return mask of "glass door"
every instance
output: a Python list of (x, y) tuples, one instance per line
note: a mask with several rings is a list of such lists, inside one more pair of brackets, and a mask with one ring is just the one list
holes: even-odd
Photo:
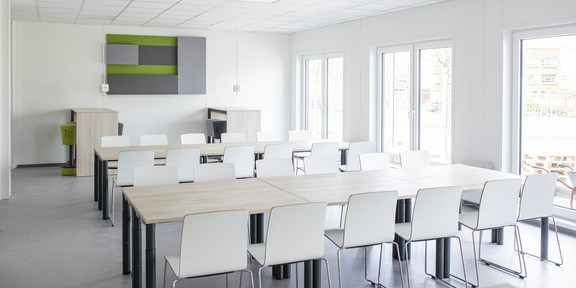
[(343, 138), (343, 57), (338, 54), (321, 54), (317, 55), (307, 56), (303, 58), (304, 91), (305, 105), (305, 128), (311, 132), (313, 138), (326, 139), (333, 139), (341, 142)]

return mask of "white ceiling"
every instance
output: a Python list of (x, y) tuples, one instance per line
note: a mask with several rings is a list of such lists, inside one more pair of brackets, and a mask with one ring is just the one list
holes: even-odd
[(200, 29), (269, 32), (290, 33), (324, 26), (439, 2), (447, 0), (112, 0), (11, 0), (11, 15), (13, 20), (20, 21), (49, 22), (79, 24), (114, 25)]

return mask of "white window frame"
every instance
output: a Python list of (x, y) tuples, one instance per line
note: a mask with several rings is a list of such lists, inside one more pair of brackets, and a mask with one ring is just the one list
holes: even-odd
[[(419, 51), (423, 49), (430, 49), (444, 47), (451, 47), (453, 52), (452, 55), (452, 78), (455, 70), (454, 61), (454, 43), (452, 38), (440, 38), (422, 41), (416, 41), (402, 44), (381, 46), (377, 47), (376, 51), (377, 55), (377, 68), (378, 104), (378, 110), (377, 114), (378, 120), (378, 125), (376, 133), (378, 151), (387, 152), (389, 151), (383, 151), (384, 136), (382, 132), (384, 125), (384, 103), (383, 99), (384, 95), (382, 79), (383, 75), (382, 56), (385, 53), (391, 53), (405, 51), (411, 51), (411, 81), (410, 85), (411, 93), (410, 105), (411, 105), (410, 117), (412, 117), (411, 130), (410, 149), (420, 149), (420, 106), (420, 75), (419, 71), (420, 63)], [(452, 85), (452, 105), (451, 134), (454, 135), (454, 85)], [(396, 155), (391, 154), (393, 162), (400, 162)], [(451, 147), (454, 147), (454, 137), (452, 136), (450, 140), (451, 142)], [(454, 159), (451, 149), (451, 159)]]
[[(521, 88), (521, 40), (572, 35), (576, 35), (576, 25), (564, 25), (566, 26), (544, 27), (512, 31), (512, 100), (511, 123), (512, 127), (511, 140), (510, 163), (511, 173), (521, 174), (521, 161), (520, 157), (521, 149)], [(576, 221), (576, 210), (564, 208), (558, 206), (554, 206), (554, 215), (560, 218), (568, 219), (572, 221)]]
[[(327, 138), (329, 129), (328, 116), (329, 107), (327, 91), (328, 91), (327, 71), (328, 65), (328, 59), (333, 58), (344, 58), (344, 53), (341, 51), (333, 51), (331, 52), (327, 52), (302, 55), (301, 60), (302, 65), (300, 75), (301, 73), (301, 105), (300, 105), (302, 129), (308, 130), (308, 110), (307, 77), (307, 61), (312, 60), (322, 60), (322, 99), (324, 107), (323, 111), (324, 125), (322, 128), (322, 138)], [(344, 137), (345, 131), (343, 129), (342, 133), (343, 139)], [(345, 99), (343, 99), (344, 105), (345, 107)], [(343, 76), (345, 75), (345, 70)]]

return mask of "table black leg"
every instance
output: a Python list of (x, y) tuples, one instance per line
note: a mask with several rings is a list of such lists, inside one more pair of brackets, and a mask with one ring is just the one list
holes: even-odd
[(445, 259), (444, 258), (445, 254), (444, 252), (445, 244), (444, 246), (445, 238), (438, 238), (440, 239), (436, 239), (436, 260), (435, 264), (436, 268), (435, 275), (436, 277), (441, 279), (444, 278), (444, 263)]
[[(405, 200), (398, 200), (397, 202), (396, 217), (395, 222), (398, 223), (404, 223), (406, 219), (406, 204)], [(397, 258), (402, 261), (406, 259), (406, 256), (405, 249), (402, 248), (405, 246), (405, 240), (397, 236), (395, 236), (395, 242), (403, 249), (399, 249), (399, 254), (398, 256), (394, 249), (393, 253), (393, 257)]]
[(290, 278), (291, 274), (291, 264), (286, 264), (284, 265), (283, 266), (283, 278), (285, 279)]
[(341, 162), (340, 160), (342, 166), (343, 165), (347, 165), (347, 156), (348, 150), (341, 150)]
[(156, 282), (156, 260), (155, 237), (155, 224), (147, 224), (146, 227), (146, 288), (155, 288)]
[(97, 192), (98, 196), (98, 209), (101, 210), (103, 209), (103, 184), (102, 165), (102, 161), (99, 157), (98, 160), (98, 168), (97, 166), (98, 171), (97, 178), (98, 188)]
[(313, 286), (313, 267), (312, 260), (308, 260), (310, 261), (305, 261), (304, 266), (304, 288), (312, 288)]
[(250, 243), (253, 244), (258, 243), (257, 240), (257, 218), (255, 214), (251, 214), (250, 217)]
[(132, 219), (132, 288), (142, 288), (141, 273), (141, 267), (142, 257), (141, 250), (142, 252), (141, 245), (141, 230), (140, 219), (135, 210), (133, 208)]
[[(412, 199), (409, 198), (404, 200), (405, 202), (405, 217), (404, 222), (411, 222), (412, 220)], [(409, 243), (407, 249), (407, 256), (406, 254), (407, 259), (411, 259), (411, 243)]]
[(124, 276), (130, 274), (130, 215), (130, 205), (123, 195), (122, 197), (123, 201), (122, 227), (122, 241), (123, 245), (122, 250), (123, 272)]
[(106, 161), (102, 161), (101, 168), (102, 183), (101, 187), (102, 195), (101, 194), (102, 203), (103, 219), (105, 220), (109, 219), (109, 209), (108, 188), (108, 162)]
[(321, 260), (313, 260), (313, 287), (316, 288), (321, 288), (321, 278), (322, 274), (321, 269)]
[(254, 215), (256, 216), (256, 233), (257, 231), (256, 237), (257, 243), (263, 243), (264, 241), (264, 214), (262, 213)]
[(498, 229), (491, 229), (491, 243), (497, 243), (498, 235)]
[(445, 238), (444, 243), (444, 267), (444, 271), (443, 278), (448, 278), (450, 277), (451, 261), (450, 257), (451, 253), (451, 238)]
[(498, 228), (497, 231), (498, 231), (497, 234), (497, 239), (496, 243), (499, 245), (503, 245), (504, 243), (504, 228)]
[(98, 201), (99, 195), (99, 183), (100, 179), (99, 174), (99, 167), (98, 162), (99, 164), (99, 158), (97, 154), (98, 153), (94, 153), (94, 201)]
[(541, 220), (541, 251), (540, 253), (542, 258), (547, 260), (549, 255), (548, 254), (548, 249), (549, 229), (549, 218), (547, 217), (542, 217)]
[(284, 279), (284, 269), (283, 271), (284, 265), (276, 265), (274, 266), (273, 267), (273, 276), (276, 280), (280, 280)]

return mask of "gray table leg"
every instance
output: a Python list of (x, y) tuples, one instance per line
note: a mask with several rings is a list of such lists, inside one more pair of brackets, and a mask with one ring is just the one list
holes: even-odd
[(341, 150), (341, 165), (347, 165), (347, 156), (348, 150)]
[(142, 288), (142, 284), (141, 277), (142, 277), (141, 270), (142, 255), (141, 242), (141, 230), (140, 219), (135, 210), (133, 210), (132, 217), (132, 288)]
[(444, 267), (445, 258), (444, 260), (445, 254), (444, 250), (445, 248), (445, 238), (439, 238), (441, 239), (436, 239), (436, 260), (435, 264), (436, 268), (435, 275), (436, 277), (441, 279), (444, 278), (445, 270), (444, 272), (445, 265)]
[[(398, 200), (397, 202), (396, 217), (395, 222), (398, 223), (402, 223), (406, 222), (406, 201), (404, 200)], [(393, 257), (397, 258), (402, 261), (406, 259), (406, 255), (404, 247), (405, 243), (404, 239), (401, 238), (397, 236), (395, 236), (395, 242), (398, 243), (398, 244), (401, 249), (399, 249), (399, 255), (397, 255), (395, 250), (393, 250)]]
[(94, 153), (94, 201), (98, 201), (99, 195), (99, 183), (100, 179), (99, 170), (99, 158), (97, 154), (98, 153)]
[(123, 195), (122, 197), (123, 201), (122, 227), (122, 243), (123, 247), (122, 248), (123, 270), (123, 274), (126, 275), (130, 274), (130, 215), (130, 205)]
[(146, 288), (156, 288), (156, 260), (155, 237), (155, 224), (147, 224), (146, 227)]
[(100, 187), (102, 192), (101, 196), (102, 202), (103, 219), (105, 220), (109, 219), (108, 202), (109, 202), (108, 197), (108, 162), (106, 161), (102, 161), (101, 168), (101, 172), (100, 172), (102, 183)]
[(308, 261), (305, 261), (304, 266), (304, 288), (312, 288), (313, 286), (313, 267), (312, 260)]
[(450, 267), (451, 261), (450, 257), (451, 253), (451, 238), (445, 238), (444, 241), (444, 250), (443, 261), (444, 261), (443, 265), (444, 265), (443, 269), (444, 271), (443, 278), (449, 278), (450, 276)]
[(322, 275), (321, 268), (321, 260), (313, 260), (313, 277), (312, 275), (313, 281), (313, 288), (321, 288), (321, 279)]
[(540, 253), (542, 258), (547, 260), (549, 255), (548, 254), (549, 225), (549, 218), (547, 217), (542, 217), (541, 220), (541, 251)]

